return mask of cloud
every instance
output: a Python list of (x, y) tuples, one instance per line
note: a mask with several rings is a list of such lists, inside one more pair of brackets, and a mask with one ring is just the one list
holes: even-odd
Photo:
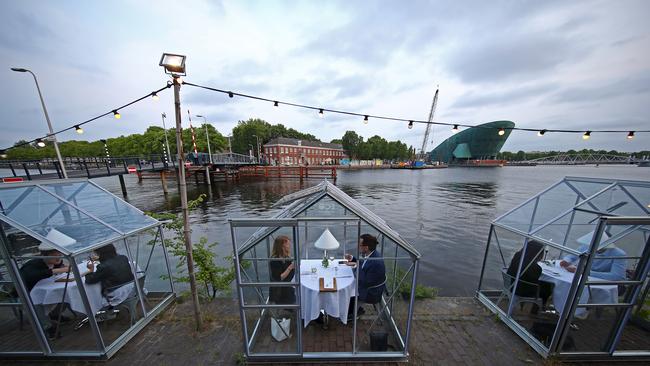
[(491, 92), (487, 90), (479, 92), (473, 90), (462, 95), (451, 105), (451, 108), (461, 109), (464, 108), (473, 108), (491, 105), (510, 104), (521, 102), (544, 95), (550, 91), (557, 89), (557, 84), (542, 84), (540, 85), (533, 85), (513, 88), (503, 91)]
[(454, 50), (449, 57), (446, 64), (449, 71), (465, 83), (478, 83), (495, 82), (527, 78), (538, 78), (554, 69), (561, 64), (570, 62), (574, 63), (587, 54), (587, 49), (576, 42), (572, 42), (564, 36), (545, 33), (528, 33), (509, 35), (504, 33), (499, 36), (473, 40)]
[(643, 94), (650, 92), (650, 70), (645, 73), (621, 80), (613, 80), (606, 84), (600, 83), (592, 83), (588, 86), (567, 87), (555, 94), (549, 99), (548, 103), (571, 103), (594, 102), (610, 98), (615, 98), (632, 95)]

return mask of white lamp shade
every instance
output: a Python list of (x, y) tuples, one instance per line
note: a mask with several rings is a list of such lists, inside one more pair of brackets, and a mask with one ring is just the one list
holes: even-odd
[(75, 244), (76, 240), (53, 228), (48, 232), (48, 233), (46, 237), (47, 239), (56, 244), (64, 247)]
[(328, 229), (325, 229), (321, 235), (315, 243), (315, 247), (319, 249), (326, 250), (331, 250), (339, 248), (340, 244), (339, 243)]

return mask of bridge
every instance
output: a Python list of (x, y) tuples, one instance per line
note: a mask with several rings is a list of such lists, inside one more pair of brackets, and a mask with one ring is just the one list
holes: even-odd
[[(175, 170), (177, 165), (176, 160), (168, 161), (164, 155), (152, 155), (145, 157), (68, 157), (62, 158), (69, 178), (93, 178), (127, 174), (138, 172), (158, 172), (164, 170)], [(46, 158), (38, 160), (10, 161), (0, 161), (0, 178), (5, 178), (26, 180), (47, 179), (62, 179), (63, 176), (59, 161), (51, 158)], [(248, 166), (257, 165), (257, 159), (251, 156), (233, 153), (222, 153), (218, 154), (212, 154), (212, 163), (207, 154), (200, 154), (196, 156), (190, 153), (186, 157), (188, 162), (198, 165), (220, 168), (237, 168), (241, 166)]]
[(587, 153), (583, 154), (562, 154), (534, 159), (516, 162), (517, 161), (509, 162), (508, 165), (583, 165), (606, 164), (643, 164), (649, 161), (645, 156), (644, 159), (639, 159), (631, 156), (623, 155), (604, 154), (594, 153)]

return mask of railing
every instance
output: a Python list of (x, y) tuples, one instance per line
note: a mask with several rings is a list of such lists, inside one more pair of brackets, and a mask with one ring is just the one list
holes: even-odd
[(645, 160), (635, 158), (631, 156), (623, 155), (589, 153), (587, 154), (563, 154), (540, 158), (522, 161), (523, 162), (512, 162), (512, 165), (527, 163), (541, 165), (572, 165), (595, 164), (637, 164)]

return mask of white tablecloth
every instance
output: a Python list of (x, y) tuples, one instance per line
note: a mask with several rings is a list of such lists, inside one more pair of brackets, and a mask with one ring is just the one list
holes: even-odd
[[(540, 280), (554, 284), (553, 295), (553, 304), (558, 312), (562, 312), (575, 274), (570, 272), (559, 266), (559, 260), (549, 265), (539, 262), (542, 269), (542, 273)], [(580, 297), (579, 304), (592, 303), (600, 303), (613, 304), (618, 302), (618, 289), (617, 285), (591, 285), (585, 287)], [(575, 314), (576, 317), (585, 317), (588, 315), (586, 307), (577, 307)], [(589, 280), (596, 281), (601, 280), (594, 277), (589, 277)]]
[[(65, 279), (65, 274), (54, 276), (40, 280), (33, 288), (30, 293), (31, 298), (34, 305), (40, 305), (57, 304), (63, 302), (68, 303), (73, 311), (86, 314), (86, 310), (83, 304), (76, 281), (67, 282), (67, 288), (64, 299), (63, 296), (66, 282), (55, 282), (56, 278), (63, 276)], [(101, 292), (101, 283), (91, 284), (85, 285), (85, 277), (83, 277), (84, 285), (85, 289), (93, 314), (102, 307), (105, 301)], [(79, 270), (82, 274), (88, 271), (85, 262), (78, 265)], [(70, 278), (75, 277), (71, 271)]]
[[(331, 261), (328, 268), (323, 267), (320, 259), (318, 260), (301, 260), (300, 265), (301, 299), (302, 318), (304, 319), (304, 326), (306, 327), (310, 321), (318, 318), (321, 309), (324, 309), (328, 315), (339, 318), (345, 325), (347, 322), (348, 309), (351, 297), (355, 296), (355, 279), (353, 274), (352, 267), (345, 265), (339, 265), (337, 260)], [(319, 277), (330, 278), (336, 277), (337, 281), (337, 292), (319, 292)], [(312, 274), (311, 269), (316, 267), (316, 275)]]

